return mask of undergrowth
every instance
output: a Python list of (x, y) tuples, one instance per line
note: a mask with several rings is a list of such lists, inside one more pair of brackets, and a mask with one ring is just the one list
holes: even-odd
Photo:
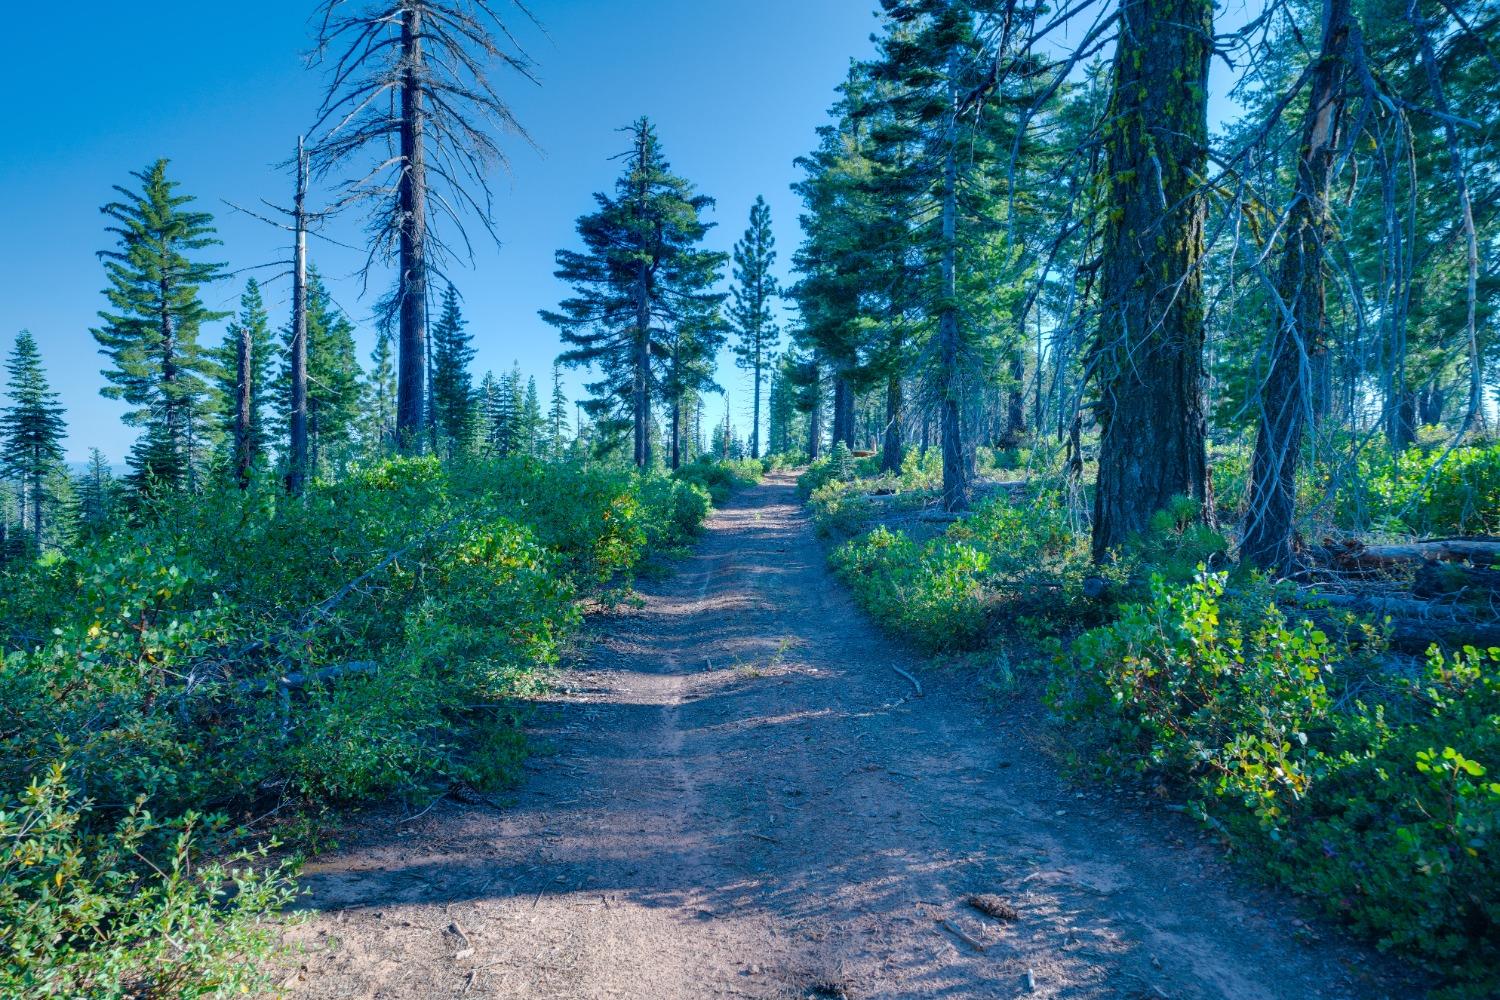
[(708, 495), (693, 484), (603, 467), (515, 459), (447, 467), (432, 459), (393, 459), (288, 500), (272, 483), (162, 501), (114, 532), (0, 577), (0, 789), (11, 789), (0, 814), (0, 996), (200, 996), (254, 989), (256, 958), (270, 945), (266, 917), (290, 897), (289, 871), (254, 852), (278, 833), (296, 836), (325, 811), (383, 798), (425, 799), (460, 784), (487, 791), (515, 781), (525, 749), (518, 723), (538, 671), (556, 662), (579, 620), (582, 600), (618, 601), (648, 558), (683, 546), (707, 513)]

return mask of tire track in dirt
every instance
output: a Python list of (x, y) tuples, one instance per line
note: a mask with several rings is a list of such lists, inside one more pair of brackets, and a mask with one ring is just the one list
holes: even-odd
[[(308, 867), (310, 921), (287, 932), (301, 952), (287, 981), (292, 994), (312, 998), (798, 998), (1010, 997), (1301, 1000), (1405, 995), (1380, 985), (1360, 951), (1310, 938), (1284, 899), (1239, 887), (1190, 827), (1067, 787), (1053, 775), (1026, 735), (1036, 727), (1021, 711), (993, 714), (959, 681), (926, 674), (921, 700), (892, 668), (920, 669), (859, 614), (829, 575), (786, 476), (774, 476), (715, 513), (697, 550), (672, 578), (643, 587), (643, 607), (596, 620), (597, 641), (560, 679), (554, 716), (536, 735), (556, 752), (529, 761), (527, 782), (504, 812), (445, 801), (415, 823), (396, 827), (400, 814), (370, 816), (348, 834), (345, 849)], [(982, 916), (962, 902), (975, 891), (1000, 894), (1020, 910), (1013, 924)]]

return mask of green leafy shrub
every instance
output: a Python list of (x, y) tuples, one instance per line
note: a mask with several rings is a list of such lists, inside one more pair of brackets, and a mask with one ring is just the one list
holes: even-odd
[(218, 862), (203, 862), (202, 847), (222, 833), (224, 820), (190, 813), (172, 822), (157, 821), (136, 802), (116, 822), (96, 830), (90, 822), (91, 803), (77, 800), (58, 765), (31, 783), (16, 800), (0, 802), (0, 996), (36, 998), (194, 997), (252, 992), (264, 984), (255, 962), (271, 950), (276, 934), (264, 917), (291, 901), (293, 889), (288, 868), (268, 861), (263, 852), (240, 852)]
[(923, 647), (934, 650), (969, 649), (982, 643), (988, 626), (981, 577), (988, 565), (985, 554), (964, 543), (917, 545), (903, 533), (893, 533), (882, 527), (837, 549), (831, 556), (834, 568), (853, 590), (857, 601), (884, 626), (896, 631)]
[(766, 471), (759, 461), (749, 459), (730, 461), (719, 460), (707, 455), (702, 455), (694, 461), (683, 465), (673, 473), (674, 479), (697, 486), (707, 493), (716, 507), (726, 502), (731, 493), (736, 489), (759, 482)]
[[(108, 954), (115, 926), (128, 937), (132, 913), (162, 912), (158, 925), (170, 931), (177, 911), (198, 922), (203, 942), (183, 931), (181, 969), (165, 965), (151, 995), (194, 995), (194, 967), (214, 976), (214, 947), (236, 948), (237, 910), (211, 903), (217, 884), (192, 882), (177, 871), (198, 849), (166, 842), (144, 812), (188, 818), (207, 812), (291, 817), (379, 797), (418, 795), (462, 781), (500, 788), (514, 777), (525, 751), (511, 703), (558, 654), (579, 621), (581, 598), (615, 599), (654, 552), (677, 548), (698, 528), (708, 508), (705, 493), (691, 484), (620, 469), (513, 459), (447, 467), (433, 459), (393, 459), (289, 499), (273, 483), (156, 500), (126, 525), (41, 564), (8, 567), (0, 594), (45, 593), (51, 602), (0, 628), (0, 789), (43, 787), (21, 806), (105, 857), (109, 838), (129, 834), (134, 868), (118, 877), (105, 868), (90, 876), (90, 906), (110, 925), (66, 943), (74, 956), (26, 958), (25, 962), (120, 968), (125, 991), (139, 975)], [(282, 900), (248, 881), (234, 898), (247, 919)], [(17, 911), (15, 936), (46, 934), (46, 905)], [(73, 809), (43, 776), (67, 771), (69, 787), (92, 804)], [(149, 959), (169, 946), (164, 940), (131, 945)], [(224, 830), (214, 849), (231, 850), (236, 839)], [(90, 986), (56, 995), (110, 995)], [(215, 905), (226, 914), (220, 926), (207, 917)]]
[(1381, 688), (1370, 630), (1355, 643), (1336, 642), (1307, 622), (1291, 623), (1262, 587), (1228, 602), (1224, 595), (1226, 575), (1203, 572), (1186, 588), (1155, 578), (1149, 602), (1125, 606), (1118, 622), (1082, 635), (1058, 661), (1048, 700), (1074, 727), (1080, 765), (1097, 774), (1146, 774), (1184, 791), (1204, 819), (1271, 873), (1387, 947), (1399, 950), (1452, 978), (1454, 996), (1490, 996), (1500, 984), (1500, 857), (1494, 837), (1500, 826), (1500, 687), (1500, 650), (1466, 650), (1450, 658), (1433, 649), (1420, 681)]
[(1500, 533), (1500, 441), (1453, 448), (1415, 446), (1395, 456), (1378, 448), (1365, 448), (1358, 453), (1357, 468), (1335, 479), (1339, 486), (1334, 497), (1337, 522), (1345, 528), (1357, 530), (1373, 527), (1394, 533), (1439, 534), (1473, 534)]

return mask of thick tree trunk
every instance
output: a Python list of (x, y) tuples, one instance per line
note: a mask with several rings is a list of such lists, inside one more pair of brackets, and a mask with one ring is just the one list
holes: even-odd
[(400, 145), (403, 164), (398, 190), (399, 214), (399, 341), (397, 403), (397, 445), (404, 451), (420, 451), (426, 407), (425, 364), (427, 292), (425, 117), (422, 83), (425, 72), (420, 8), (407, 5), (402, 14), (401, 51), (404, 64), (403, 81), (399, 97), (401, 109)]
[(821, 457), (822, 419), (822, 403), (820, 382), (821, 374), (818, 364), (814, 361), (811, 387), (812, 405), (809, 410), (808, 433), (808, 461), (815, 461)]
[(1009, 383), (1004, 427), (999, 441), (1005, 449), (1015, 449), (1021, 446), (1026, 435), (1024, 382), (1025, 374), (1025, 360), (1018, 348), (1012, 355), (1008, 369)]
[(1327, 354), (1325, 267), (1326, 244), (1334, 237), (1326, 196), (1333, 179), (1349, 65), (1347, 53), (1353, 27), (1350, 0), (1325, 0), (1322, 53), (1312, 76), (1308, 112), (1304, 122), (1296, 186), (1287, 220), (1278, 283), (1280, 306), (1272, 338), (1271, 367), (1261, 390), (1259, 421), (1253, 455), (1247, 521), (1240, 551), (1242, 560), (1282, 573), (1291, 568), (1295, 518), (1296, 480), (1306, 428), (1314, 414)]
[(294, 207), (294, 245), (292, 311), (292, 338), (290, 346), (290, 383), (289, 446), (286, 484), (289, 494), (300, 495), (305, 486), (309, 456), (308, 427), (308, 389), (307, 265), (305, 200), (307, 184), (307, 161), (302, 141), (299, 137), (297, 153), (297, 174)]
[(1097, 410), (1102, 431), (1093, 525), (1093, 555), (1098, 560), (1148, 525), (1151, 516), (1184, 494), (1207, 505), (1206, 418), (1203, 394), (1204, 334), (1201, 263), (1204, 251), (1205, 198), (1201, 188), (1207, 165), (1207, 74), (1212, 41), (1212, 5), (1204, 0), (1124, 0), (1106, 136), (1108, 198), (1096, 360), (1101, 392)]
[(894, 373), (888, 377), (887, 385), (881, 471), (890, 472), (899, 472), (902, 466), (904, 457), (903, 450), (902, 425), (904, 412), (903, 387), (899, 373)]

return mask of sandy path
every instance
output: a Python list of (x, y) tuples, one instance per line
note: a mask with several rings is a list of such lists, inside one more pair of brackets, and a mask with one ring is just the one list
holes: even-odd
[[(961, 685), (925, 675), (923, 699), (891, 667), (919, 668), (878, 634), (831, 579), (786, 477), (773, 477), (714, 516), (695, 555), (669, 580), (646, 587), (641, 610), (604, 620), (588, 658), (564, 674), (557, 715), (541, 735), (558, 753), (531, 760), (529, 779), (507, 812), (446, 802), (405, 828), (377, 815), (349, 832), (345, 850), (310, 867), (307, 882), (316, 916), (290, 934), (305, 950), (291, 989), (304, 997), (695, 998), (1098, 997), (1242, 1000), (1382, 996), (1357, 952), (1307, 939), (1285, 902), (1236, 886), (1186, 825), (1149, 817), (1062, 786), (1027, 745), (1026, 720), (988, 712)], [(961, 902), (971, 892), (995, 892), (1014, 901), (1021, 918), (1010, 925), (979, 915)]]

